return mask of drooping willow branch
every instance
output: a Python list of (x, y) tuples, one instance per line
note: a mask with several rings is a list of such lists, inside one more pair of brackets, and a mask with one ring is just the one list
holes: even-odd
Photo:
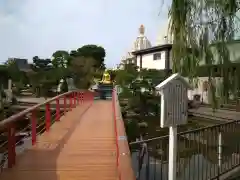
[[(233, 73), (229, 72), (229, 68), (231, 61), (228, 46), (229, 41), (233, 40), (235, 31), (236, 33), (234, 18), (240, 7), (237, 0), (180, 0), (172, 0), (172, 3), (169, 15), (171, 20), (169, 29), (173, 39), (172, 59), (173, 61), (173, 71), (182, 73), (184, 71), (188, 75), (190, 82), (194, 83), (194, 79), (197, 79), (197, 70), (201, 64), (205, 64), (209, 66), (216, 64), (223, 65), (221, 69), (221, 75), (223, 86), (223, 92), (221, 97), (224, 101), (228, 100), (230, 91), (234, 85), (236, 90), (236, 82), (239, 78)], [(214, 107), (216, 106), (216, 86), (214, 82), (215, 77), (212, 69), (208, 69), (208, 78), (211, 94), (211, 100)], [(234, 79), (231, 84), (230, 78)]]

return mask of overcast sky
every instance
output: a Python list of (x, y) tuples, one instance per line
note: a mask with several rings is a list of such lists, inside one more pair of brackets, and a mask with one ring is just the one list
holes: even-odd
[(166, 23), (167, 17), (166, 1), (163, 4), (162, 0), (0, 0), (0, 62), (4, 62), (9, 57), (26, 58), (30, 61), (35, 54), (42, 58), (47, 58), (51, 57), (52, 53), (57, 50), (67, 50), (76, 49), (87, 44), (97, 44), (102, 46), (107, 50), (106, 63), (108, 67), (112, 67), (116, 64), (120, 62), (121, 57), (125, 55), (126, 51), (130, 49), (138, 34), (138, 29), (141, 24), (144, 24), (146, 28), (146, 34), (154, 46), (156, 41), (156, 37), (162, 26)]

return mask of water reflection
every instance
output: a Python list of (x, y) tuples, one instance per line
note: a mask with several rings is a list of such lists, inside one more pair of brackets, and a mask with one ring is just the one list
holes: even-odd
[[(21, 140), (21, 144), (17, 145), (16, 146), (15, 151), (16, 149), (16, 155), (22, 154), (26, 149), (31, 147), (32, 145), (32, 140), (31, 136), (27, 137), (26, 137)], [(7, 152), (3, 153), (0, 153), (0, 167), (1, 167), (0, 169), (7, 168)]]

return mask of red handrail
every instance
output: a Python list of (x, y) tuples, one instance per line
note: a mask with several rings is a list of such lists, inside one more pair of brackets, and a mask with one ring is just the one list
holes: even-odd
[[(40, 103), (31, 107), (28, 108), (18, 113), (13, 115), (6, 119), (2, 121), (0, 121), (0, 129), (7, 126), (9, 124), (13, 123), (18, 120), (18, 118), (23, 116), (42, 106), (50, 103), (54, 101), (55, 100), (68, 95), (72, 95), (73, 91), (70, 91), (54, 97), (48, 100), (43, 103)], [(70, 96), (70, 99), (72, 99), (72, 96)]]
[(118, 98), (116, 89), (113, 89), (112, 98), (114, 122), (114, 126), (116, 141), (116, 161), (118, 172), (118, 178), (119, 180), (124, 179), (134, 180), (136, 179), (134, 175), (134, 173), (132, 167), (130, 152), (125, 130), (124, 123), (122, 118), (120, 106)]
[(119, 180), (121, 180), (121, 174), (119, 170), (119, 150), (118, 135), (118, 128), (117, 121), (116, 106), (116, 91), (117, 90), (113, 89), (112, 94), (112, 107), (113, 111), (114, 125), (115, 138), (116, 148), (116, 164), (118, 172), (119, 178)]
[[(15, 150), (17, 142), (16, 141), (16, 125), (15, 123), (21, 120), (21, 118), (29, 114), (31, 115), (31, 120), (30, 125), (24, 128), (25, 132), (27, 128), (31, 127), (32, 145), (35, 145), (37, 137), (37, 117), (36, 113), (37, 113), (36, 109), (40, 108), (41, 106), (45, 106), (45, 116), (43, 116), (44, 120), (38, 127), (43, 126), (44, 126), (46, 131), (49, 131), (50, 129), (51, 124), (52, 116), (54, 116), (55, 121), (60, 121), (60, 117), (66, 113), (68, 111), (77, 106), (77, 104), (82, 104), (87, 101), (90, 102), (93, 100), (93, 93), (92, 93), (88, 91), (70, 91), (57, 96), (48, 100), (43, 103), (38, 104), (18, 113), (13, 115), (10, 117), (0, 122), (0, 129), (1, 131), (6, 130), (7, 132), (7, 141), (2, 144), (0, 144), (0, 149), (5, 149), (4, 147), (8, 148), (7, 149), (8, 159), (8, 167), (10, 168), (14, 166), (15, 164), (16, 158), (16, 154)], [(50, 104), (54, 101), (56, 101), (56, 110), (54, 115), (51, 114), (51, 109)], [(63, 99), (64, 112), (61, 115), (60, 106), (60, 99)], [(0, 165), (0, 171), (1, 169), (1, 163)]]

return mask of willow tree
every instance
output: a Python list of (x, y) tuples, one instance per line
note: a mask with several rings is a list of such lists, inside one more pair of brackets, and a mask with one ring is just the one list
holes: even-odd
[[(235, 77), (234, 73), (229, 72), (230, 57), (228, 48), (227, 47), (227, 43), (233, 39), (234, 34), (237, 30), (235, 29), (234, 20), (236, 13), (239, 9), (239, 5), (238, 0), (172, 0), (169, 14), (170, 18), (169, 30), (172, 36), (173, 42), (172, 54), (173, 64), (173, 71), (182, 73), (184, 72), (188, 75), (190, 82), (194, 85), (197, 81), (197, 70), (202, 60), (208, 67), (214, 64), (219, 64), (221, 68), (221, 74), (223, 86), (223, 93), (222, 98), (225, 102), (229, 98), (229, 94), (234, 83), (230, 83), (229, 79)], [(214, 74), (212, 69), (213, 68), (208, 68), (208, 73), (209, 84), (212, 97), (213, 106), (216, 107), (216, 100), (215, 87), (213, 82)], [(211, 44), (215, 43), (214, 48)]]

